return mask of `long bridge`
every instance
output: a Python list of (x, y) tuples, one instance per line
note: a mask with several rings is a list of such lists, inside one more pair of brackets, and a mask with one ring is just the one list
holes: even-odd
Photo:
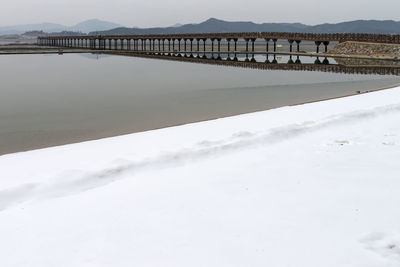
[(300, 45), (302, 41), (312, 41), (316, 46), (316, 52), (319, 53), (321, 44), (325, 47), (325, 54), (328, 50), (328, 45), (332, 42), (341, 42), (350, 41), (382, 43), (400, 44), (400, 35), (380, 34), (337, 33), (328, 34), (310, 33), (274, 32), (244, 32), (240, 33), (209, 33), (187, 34), (165, 34), (143, 35), (117, 35), (75, 36), (47, 36), (38, 38), (38, 44), (48, 46), (86, 48), (100, 50), (131, 50), (137, 52), (202, 52), (207, 53), (222, 52), (221, 47), (221, 42), (225, 42), (227, 48), (225, 52), (238, 52), (238, 42), (244, 45), (243, 51), (247, 53), (255, 53), (255, 43), (261, 40), (265, 42), (265, 52), (277, 52), (277, 40), (287, 40), (289, 45), (289, 51), (293, 52), (293, 46), (297, 47), (297, 52), (300, 52)]
[[(358, 66), (348, 66), (340, 64), (330, 64), (328, 60), (319, 61), (319, 57), (327, 57), (328, 45), (334, 42), (356, 41), (363, 42), (400, 44), (400, 35), (376, 34), (324, 34), (302, 33), (266, 32), (248, 32), (244, 33), (215, 33), (181, 34), (140, 35), (80, 36), (47, 36), (38, 38), (38, 45), (72, 49), (76, 48), (85, 49), (99, 53), (111, 54), (179, 61), (237, 67), (277, 70), (314, 71), (356, 74), (400, 75), (400, 68), (397, 63), (393, 65), (387, 64), (370, 66), (366, 65)], [(268, 61), (268, 54), (282, 54), (290, 56), (288, 64), (279, 63), (274, 60)], [(316, 46), (316, 54), (300, 51), (300, 46), (303, 41)], [(298, 56), (316, 56), (315, 64), (302, 64)], [(278, 40), (287, 40), (289, 48), (288, 52), (277, 51)], [(254, 54), (267, 54), (267, 62), (255, 62)], [(246, 61), (238, 60), (236, 55), (246, 55)], [(264, 42), (261, 51), (255, 49), (256, 41), (259, 48), (260, 43)], [(324, 53), (319, 50), (321, 45), (325, 46)], [(293, 55), (297, 55), (297, 60), (292, 60)], [(297, 47), (296, 51), (293, 51), (293, 46)], [(219, 55), (214, 58), (214, 54)]]

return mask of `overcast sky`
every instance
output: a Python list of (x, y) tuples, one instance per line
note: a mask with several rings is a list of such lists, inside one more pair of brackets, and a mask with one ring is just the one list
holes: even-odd
[(381, 0), (377, 1), (367, 0), (278, 0), (272, 1), (262, 0), (139, 0), (14, 0), (0, 0), (0, 26), (19, 24), (26, 24), (46, 22), (52, 22), (67, 25), (73, 25), (85, 20), (93, 18), (115, 22), (127, 26), (151, 27), (156, 26), (168, 26), (178, 23), (197, 23), (212, 17), (230, 21), (279, 22), (301, 22), (307, 24), (317, 24), (327, 22), (338, 22), (359, 19), (390, 19), (400, 21), (400, 0)]

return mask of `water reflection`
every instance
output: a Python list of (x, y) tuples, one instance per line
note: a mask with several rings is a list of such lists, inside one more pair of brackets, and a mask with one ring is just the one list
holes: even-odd
[(215, 53), (179, 53), (175, 54), (171, 53), (137, 53), (119, 51), (115, 52), (110, 52), (110, 54), (114, 54), (130, 56), (156, 58), (161, 59), (199, 63), (231, 66), (256, 69), (264, 69), (292, 71), (311, 71), (328, 72), (348, 74), (363, 74), (368, 75), (372, 74), (381, 75), (393, 75), (400, 76), (400, 62), (392, 60), (371, 59), (349, 58), (337, 58), (306, 56), (297, 56), (282, 54), (267, 54), (263, 55), (257, 54), (239, 54), (233, 53), (229, 54)]
[[(328, 64), (314, 64), (315, 58), (284, 55), (248, 55), (246, 60), (246, 55), (232, 54), (205, 54), (188, 53), (179, 55), (135, 55), (131, 57), (123, 56), (82, 54), (5, 56), (0, 62), (1, 83), (0, 90), (0, 154), (112, 136), (228, 116), (306, 102), (352, 94), (357, 92), (390, 86), (400, 81), (400, 77), (331, 73), (322, 69), (337, 68), (341, 64), (354, 64), (359, 62), (340, 62), (330, 58)], [(293, 71), (289, 72), (280, 70), (306, 70), (308, 66), (317, 67), (321, 72), (305, 71)]]

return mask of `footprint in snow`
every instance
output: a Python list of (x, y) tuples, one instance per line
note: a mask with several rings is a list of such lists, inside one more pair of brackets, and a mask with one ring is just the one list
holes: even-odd
[(253, 136), (255, 134), (245, 131), (242, 131), (232, 134), (232, 138), (245, 138)]
[(350, 144), (350, 141), (346, 140), (335, 140), (335, 143), (341, 146), (348, 145)]
[(381, 144), (388, 146), (394, 146), (397, 144), (394, 142), (384, 142)]
[(371, 233), (362, 238), (360, 241), (364, 246), (365, 248), (378, 254), (383, 257), (394, 261), (400, 263), (400, 233)]

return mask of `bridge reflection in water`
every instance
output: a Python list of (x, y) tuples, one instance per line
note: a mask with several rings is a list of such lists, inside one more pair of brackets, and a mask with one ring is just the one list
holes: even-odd
[(383, 75), (391, 75), (400, 76), (400, 65), (399, 61), (369, 59), (316, 57), (305, 57), (289, 55), (271, 54), (260, 55), (238, 54), (222, 54), (178, 53), (140, 53), (120, 51), (109, 51), (102, 54), (107, 54), (138, 57), (145, 58), (151, 58), (164, 60), (177, 61), (216, 65), (255, 69), (268, 70), (301, 71), (308, 71), (327, 72), (348, 74)]

